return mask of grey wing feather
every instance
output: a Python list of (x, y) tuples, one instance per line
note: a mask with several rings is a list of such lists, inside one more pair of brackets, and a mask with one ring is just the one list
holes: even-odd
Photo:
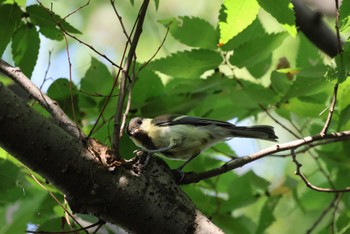
[(196, 126), (213, 125), (215, 125), (225, 127), (235, 127), (235, 125), (229, 123), (224, 121), (215, 120), (203, 118), (187, 116), (183, 115), (163, 115), (157, 117), (153, 120), (156, 125), (161, 126), (168, 126), (182, 124), (188, 124)]

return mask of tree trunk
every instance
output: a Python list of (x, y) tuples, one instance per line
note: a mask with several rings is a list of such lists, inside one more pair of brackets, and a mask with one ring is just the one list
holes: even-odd
[(160, 159), (152, 158), (140, 173), (122, 166), (117, 166), (112, 172), (102, 163), (110, 159), (108, 148), (92, 140), (87, 141), (76, 139), (67, 133), (52, 121), (37, 113), (0, 83), (0, 146), (60, 189), (67, 197), (73, 212), (92, 214), (103, 220), (119, 225), (134, 233), (223, 233), (198, 210), (187, 196), (176, 183), (169, 168)]

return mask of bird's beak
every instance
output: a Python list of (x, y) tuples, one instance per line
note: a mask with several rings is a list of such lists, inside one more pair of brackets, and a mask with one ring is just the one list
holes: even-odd
[(132, 136), (136, 136), (135, 135), (140, 132), (140, 129), (132, 129), (130, 132), (131, 137)]

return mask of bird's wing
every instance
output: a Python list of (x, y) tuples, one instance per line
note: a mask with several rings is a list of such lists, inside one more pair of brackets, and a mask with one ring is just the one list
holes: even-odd
[(216, 125), (224, 127), (234, 127), (235, 125), (229, 123), (224, 121), (215, 120), (204, 118), (194, 117), (182, 115), (160, 115), (162, 116), (155, 117), (153, 120), (155, 125), (160, 126), (168, 126), (182, 124), (188, 124), (196, 126), (212, 125)]

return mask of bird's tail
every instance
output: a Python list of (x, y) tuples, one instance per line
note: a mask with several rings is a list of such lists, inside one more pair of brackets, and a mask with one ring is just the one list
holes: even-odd
[(275, 133), (272, 126), (266, 125), (258, 125), (254, 126), (246, 127), (239, 126), (235, 126), (231, 131), (235, 137), (251, 138), (267, 140), (276, 142), (278, 138), (275, 134)]

